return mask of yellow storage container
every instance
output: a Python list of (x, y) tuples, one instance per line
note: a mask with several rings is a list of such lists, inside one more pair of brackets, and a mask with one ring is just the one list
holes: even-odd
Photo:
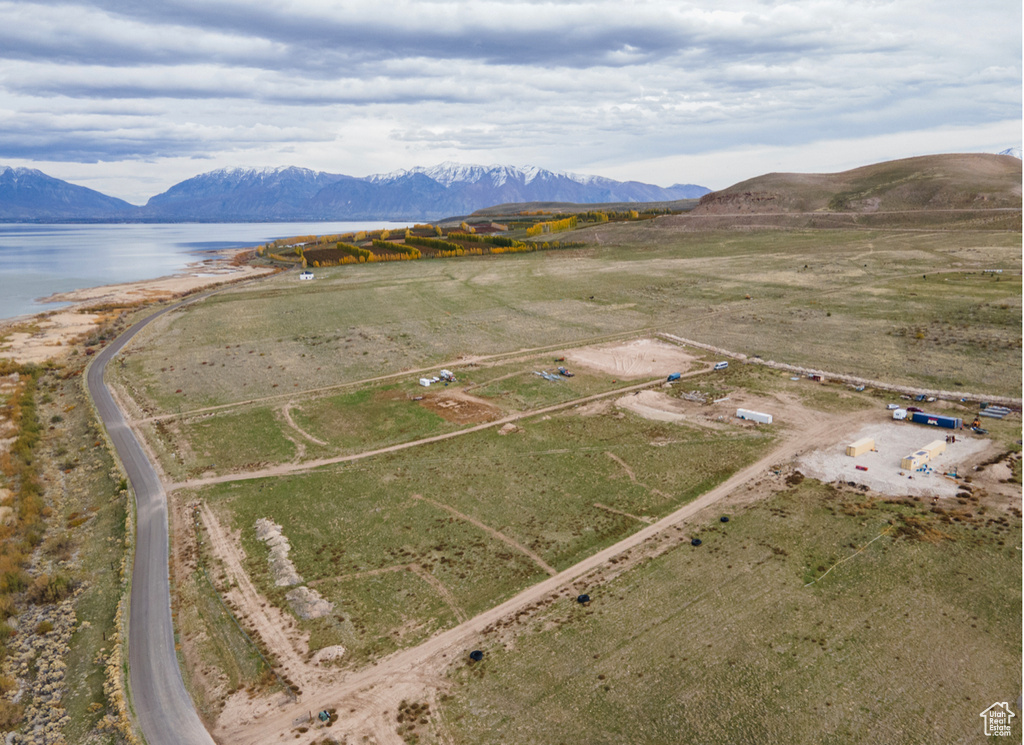
[(908, 470), (915, 470), (925, 463), (927, 463), (930, 457), (927, 451), (923, 450), (919, 450), (912, 454), (904, 457), (901, 461), (901, 468)]
[(846, 456), (856, 457), (866, 452), (874, 450), (875, 441), (871, 438), (862, 438), (846, 446)]

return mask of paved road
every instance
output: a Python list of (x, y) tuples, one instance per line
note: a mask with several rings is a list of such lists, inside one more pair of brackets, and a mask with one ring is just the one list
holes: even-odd
[(99, 354), (88, 371), (87, 385), (104, 424), (123, 464), (135, 493), (137, 509), (137, 531), (130, 603), (129, 642), (130, 689), (139, 724), (149, 745), (214, 745), (214, 741), (203, 725), (184, 686), (175, 651), (169, 592), (167, 499), (158, 476), (102, 380), (106, 365), (138, 331), (157, 317), (197, 297), (169, 307), (135, 324)]

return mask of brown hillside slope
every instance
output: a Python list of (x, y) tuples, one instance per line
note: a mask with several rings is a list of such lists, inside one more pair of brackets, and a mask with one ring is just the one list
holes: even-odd
[(974, 154), (950, 154), (927, 156), (891, 161), (833, 174), (772, 173), (744, 181), (722, 190), (704, 195), (691, 215), (790, 213), (794, 212), (838, 212), (859, 213), (922, 210), (1021, 208), (1022, 161), (1009, 155)]

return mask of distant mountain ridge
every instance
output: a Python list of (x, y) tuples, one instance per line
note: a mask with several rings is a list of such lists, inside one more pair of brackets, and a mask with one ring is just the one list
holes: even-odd
[(134, 205), (119, 199), (51, 177), (35, 169), (0, 166), (0, 220), (19, 220), (120, 219), (137, 209)]
[[(222, 168), (182, 181), (139, 207), (28, 169), (3, 169), (0, 173), (0, 220), (68, 219), (160, 221), (265, 221), (369, 219), (428, 220), (469, 213), (495, 204), (538, 201), (586, 203), (671, 201), (699, 197), (711, 190), (697, 185), (679, 184), (666, 188), (633, 181), (621, 182), (603, 177), (554, 172), (534, 167), (464, 165), (449, 162), (430, 167), (422, 167), (359, 178), (295, 167), (261, 168)], [(14, 174), (5, 192), (5, 177), (9, 172)]]

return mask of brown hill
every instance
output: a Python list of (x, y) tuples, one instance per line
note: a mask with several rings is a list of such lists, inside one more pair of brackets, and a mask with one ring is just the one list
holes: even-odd
[(897, 211), (1012, 208), (1022, 208), (1022, 160), (1006, 155), (976, 154), (951, 154), (927, 156), (891, 161), (833, 174), (772, 173), (744, 181), (722, 190), (704, 195), (691, 215), (758, 214), (809, 212), (867, 213)]

